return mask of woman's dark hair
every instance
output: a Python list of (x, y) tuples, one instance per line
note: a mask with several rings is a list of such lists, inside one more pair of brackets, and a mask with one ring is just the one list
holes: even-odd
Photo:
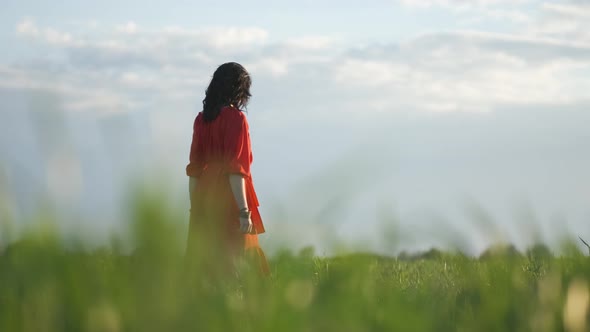
[(251, 96), (250, 91), (251, 79), (245, 68), (239, 64), (234, 62), (230, 62), (221, 65), (216, 70), (206, 91), (206, 95), (203, 101), (203, 114), (205, 122), (213, 121), (218, 115), (223, 106), (227, 106), (231, 104), (239, 109), (245, 108)]

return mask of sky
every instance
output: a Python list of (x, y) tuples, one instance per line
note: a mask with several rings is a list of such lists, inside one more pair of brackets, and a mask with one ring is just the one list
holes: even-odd
[(587, 128), (590, 121), (590, 0), (469, 0), (263, 1), (111, 1), (96, 2), (67, 0), (57, 3), (23, 0), (1, 0), (0, 25), (0, 162), (0, 190), (6, 215), (22, 221), (47, 203), (59, 211), (65, 229), (108, 233), (124, 224), (131, 184), (143, 183), (165, 194), (179, 211), (188, 211), (186, 166), (193, 122), (213, 70), (226, 61), (240, 61), (253, 76), (252, 99), (247, 109), (254, 151), (253, 175), (268, 233), (260, 238), (266, 248), (316, 246), (321, 253), (341, 245), (387, 253), (449, 246), (476, 253), (495, 241), (508, 241), (522, 248), (538, 240), (555, 244), (566, 234), (590, 236), (590, 132)]

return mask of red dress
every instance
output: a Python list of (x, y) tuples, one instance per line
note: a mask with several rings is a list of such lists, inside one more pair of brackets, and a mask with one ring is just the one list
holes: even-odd
[[(189, 227), (188, 250), (199, 248), (203, 250), (214, 250), (218, 254), (233, 257), (246, 251), (255, 258), (260, 269), (264, 274), (268, 274), (268, 266), (263, 252), (258, 243), (258, 234), (266, 232), (258, 209), (259, 203), (253, 184), (250, 167), (253, 160), (247, 119), (243, 112), (233, 107), (223, 107), (215, 120), (208, 122), (204, 121), (203, 112), (199, 113), (194, 122), (193, 135), (190, 154), (190, 162), (186, 168), (187, 175), (198, 179), (196, 188), (191, 201), (191, 218)], [(239, 229), (239, 211), (229, 183), (229, 174), (242, 174), (245, 179), (247, 204), (251, 212), (251, 217), (255, 234), (242, 234)], [(201, 246), (200, 242), (207, 241), (206, 248)]]

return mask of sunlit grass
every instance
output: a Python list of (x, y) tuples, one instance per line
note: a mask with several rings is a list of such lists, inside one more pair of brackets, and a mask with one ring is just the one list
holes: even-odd
[(3, 248), (0, 257), (0, 331), (563, 331), (588, 331), (590, 261), (573, 243), (565, 243), (563, 253), (557, 256), (540, 244), (523, 253), (500, 246), (477, 258), (454, 252), (431, 251), (423, 254), (389, 257), (360, 253), (318, 258), (310, 247), (299, 252), (281, 250), (271, 258), (272, 277), (262, 278), (243, 266), (225, 278), (208, 278), (210, 271), (187, 265), (184, 255), (185, 222), (157, 198), (139, 195), (132, 204), (128, 234), (101, 248), (86, 248), (83, 239), (65, 239), (52, 223), (44, 218), (18, 235), (18, 240)]

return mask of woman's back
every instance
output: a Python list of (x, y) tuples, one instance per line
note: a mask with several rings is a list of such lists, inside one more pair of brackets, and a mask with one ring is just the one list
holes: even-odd
[(197, 117), (194, 124), (193, 139), (190, 158), (191, 162), (187, 168), (187, 173), (197, 174), (199, 178), (203, 172), (209, 173), (214, 172), (221, 176), (218, 172), (224, 173), (240, 173), (247, 177), (251, 177), (250, 170), (250, 165), (252, 161), (251, 145), (250, 141), (248, 124), (245, 115), (239, 110), (233, 107), (223, 107), (220, 111), (219, 115), (212, 121), (205, 121), (202, 111)]

